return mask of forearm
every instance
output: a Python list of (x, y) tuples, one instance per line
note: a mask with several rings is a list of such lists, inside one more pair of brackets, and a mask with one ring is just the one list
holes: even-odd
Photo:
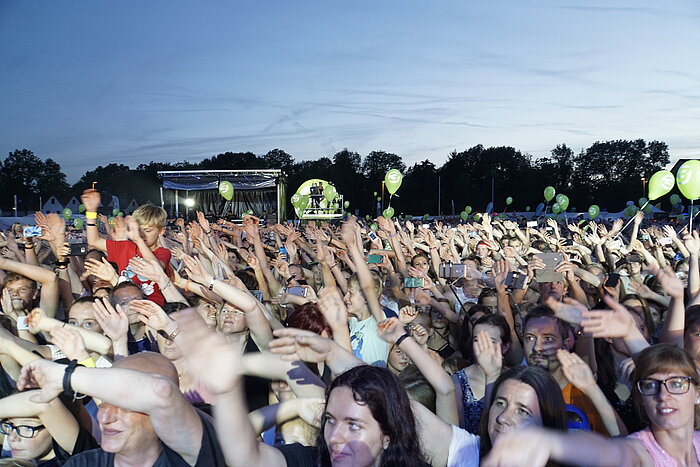
[(385, 319), (384, 313), (379, 301), (372, 276), (370, 271), (360, 250), (353, 246), (350, 246), (350, 256), (356, 264), (359, 282), (368, 307), (372, 316), (379, 322)]
[(266, 348), (270, 340), (272, 340), (272, 332), (269, 322), (262, 312), (258, 307), (259, 302), (249, 293), (238, 289), (228, 284), (218, 280), (214, 280), (212, 291), (221, 297), (226, 301), (241, 309), (245, 314), (247, 323), (256, 344), (262, 348)]
[(685, 310), (682, 296), (678, 297), (672, 297), (670, 306), (665, 317), (660, 335), (660, 342), (673, 344), (683, 349), (683, 335), (685, 323)]
[(88, 219), (86, 227), (86, 233), (88, 244), (91, 248), (95, 248), (107, 252), (106, 244), (106, 240), (103, 238), (101, 236), (96, 225), (88, 225), (91, 224), (96, 224), (97, 220), (95, 219)]
[(605, 428), (609, 435), (612, 437), (623, 435), (627, 435), (626, 427), (618, 425), (617, 417), (615, 411), (600, 388), (597, 384), (594, 384), (583, 391), (593, 404), (598, 413)]
[(694, 296), (700, 289), (700, 274), (698, 258), (698, 254), (691, 253), (689, 260), (688, 290), (690, 296)]
[(258, 435), (276, 425), (282, 424), (286, 422), (294, 419), (299, 416), (299, 404), (297, 399), (293, 399), (276, 404), (263, 407), (248, 414), (248, 418), (254, 432)]
[(241, 360), (242, 367), (245, 374), (262, 378), (274, 381), (278, 380), (286, 381), (294, 394), (298, 397), (324, 397), (325, 386), (318, 376), (313, 373), (308, 367), (301, 362), (294, 362), (282, 360), (279, 356), (266, 352), (261, 353), (249, 353), (244, 355)]

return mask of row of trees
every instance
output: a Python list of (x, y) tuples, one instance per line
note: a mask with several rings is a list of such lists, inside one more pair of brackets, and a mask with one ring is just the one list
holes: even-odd
[(322, 157), (315, 160), (295, 161), (291, 155), (278, 148), (260, 156), (249, 152), (241, 153), (227, 152), (196, 162), (152, 162), (132, 168), (114, 163), (87, 171), (72, 187), (68, 184), (59, 164), (50, 158), (42, 160), (27, 149), (13, 151), (0, 165), (0, 208), (6, 211), (13, 207), (13, 194), (19, 197), (18, 209), (30, 211), (38, 208), (40, 195), (44, 200), (55, 194), (62, 200), (87, 188), (94, 182), (103, 193), (119, 196), (124, 202), (134, 198), (139, 202), (159, 200), (159, 182), (157, 171), (164, 170), (281, 168), (287, 175), (288, 189), (290, 197), (304, 180), (319, 178), (330, 180), (351, 204), (351, 210), (359, 209), (362, 214), (373, 212), (376, 206), (375, 192), (380, 192), (385, 172), (394, 167), (404, 174), (403, 183), (392, 203), (397, 213), (420, 215), (426, 213), (437, 214), (439, 201), (444, 214), (458, 213), (468, 204), (476, 210), (484, 210), (494, 192), (496, 211), (504, 208), (506, 196), (514, 197), (514, 203), (509, 210), (523, 210), (527, 205), (533, 208), (543, 200), (543, 187), (550, 185), (569, 196), (572, 208), (586, 209), (592, 202), (613, 210), (623, 209), (627, 200), (635, 200), (643, 196), (642, 177), (648, 179), (655, 171), (663, 169), (669, 161), (668, 146), (663, 142), (638, 139), (597, 142), (577, 154), (564, 143), (553, 149), (550, 157), (536, 159), (511, 147), (485, 147), (477, 145), (463, 151), (451, 153), (444, 164), (438, 167), (428, 159), (408, 167), (399, 155), (382, 151), (373, 151), (364, 157), (346, 148), (331, 157)]

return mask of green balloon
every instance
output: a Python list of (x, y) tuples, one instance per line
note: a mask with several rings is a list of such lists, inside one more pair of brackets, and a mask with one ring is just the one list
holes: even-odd
[(366, 215), (365, 218), (367, 220), (371, 219), (370, 218), (370, 215)]
[(299, 207), (299, 205), (301, 201), (301, 196), (299, 193), (295, 193), (291, 198), (291, 204), (295, 207)]
[(350, 203), (348, 202), (350, 201), (344, 201), (344, 203), (343, 204), (345, 209), (349, 208)]
[(80, 204), (79, 207), (79, 212), (81, 213), (85, 212), (86, 208), (84, 204)]
[(73, 224), (74, 228), (79, 229), (77, 230), (82, 230), (84, 225), (83, 223), (83, 219), (79, 217), (75, 219), (74, 218)]
[(600, 209), (598, 205), (592, 204), (588, 209), (588, 213), (590, 218), (593, 219), (597, 218), (600, 213)]
[(381, 197), (377, 197), (377, 201), (380, 202), (381, 201)]
[(469, 215), (464, 211), (463, 210), (460, 214), (461, 219), (465, 221), (467, 221)]
[(64, 208), (62, 212), (63, 216), (66, 220), (69, 220), (72, 216), (72, 210), (69, 208)]
[(526, 212), (528, 212), (532, 209), (531, 208), (530, 206), (526, 206)]
[(567, 210), (569, 206), (569, 200), (568, 196), (564, 195), (561, 195), (561, 197), (562, 201), (559, 202), (562, 212)]
[(394, 208), (390, 206), (383, 211), (383, 215), (385, 218), (389, 218), (393, 217), (394, 213)]
[(389, 193), (394, 195), (401, 185), (403, 177), (400, 171), (396, 169), (391, 169), (386, 173), (385, 178), (385, 185)]
[(116, 221), (116, 218), (114, 217), (109, 217), (108, 221), (109, 225), (115, 225)]
[(700, 160), (689, 160), (680, 166), (676, 176), (677, 185), (683, 196), (690, 200), (696, 199), (700, 197)]
[(112, 212), (113, 217), (114, 216), (118, 216), (117, 215), (119, 211), (119, 209), (118, 208), (114, 208)]
[(512, 204), (513, 200), (513, 198), (511, 197), (507, 197), (506, 200), (506, 205), (508, 205)]
[(669, 171), (662, 170), (655, 173), (652, 176), (649, 180), (648, 197), (652, 201), (657, 199), (671, 191), (675, 184), (675, 179), (672, 173)]
[(468, 213), (466, 214), (471, 214), (472, 212), (472, 207), (468, 205), (468, 206), (465, 207), (464, 212)]
[(555, 189), (551, 186), (547, 186), (544, 191), (544, 197), (547, 202), (551, 201), (554, 197), (556, 193)]
[(672, 196), (671, 194), (670, 200), (671, 204), (675, 206), (681, 203), (681, 199), (679, 195), (677, 194), (673, 194)]
[(218, 190), (221, 196), (225, 199), (229, 201), (233, 198), (234, 189), (232, 184), (228, 181), (223, 181), (219, 183)]
[(324, 194), (325, 199), (330, 202), (330, 201), (334, 200), (337, 195), (337, 193), (336, 189), (333, 185), (327, 184), (324, 188), (323, 192)]
[(558, 214), (562, 211), (561, 207), (559, 203), (555, 202), (552, 207), (552, 211), (554, 214)]
[(124, 213), (121, 211), (120, 210), (117, 214), (118, 217), (124, 217)]
[(429, 213), (428, 215), (427, 213), (422, 216), (422, 221), (424, 222), (428, 220), (429, 216)]
[(647, 198), (643, 197), (638, 200), (638, 205), (641, 207), (645, 205), (648, 201)]
[(370, 226), (371, 230), (376, 231), (378, 230), (378, 225), (376, 223), (372, 223)]
[(474, 220), (478, 222), (482, 221), (481, 220), (481, 215), (479, 214), (475, 214), (474, 216)]
[(373, 195), (375, 198), (378, 194), (379, 193), (375, 191), (374, 193), (373, 191)]

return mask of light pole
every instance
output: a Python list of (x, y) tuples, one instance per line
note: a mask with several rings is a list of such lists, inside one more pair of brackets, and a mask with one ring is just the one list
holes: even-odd
[(646, 196), (646, 183), (647, 179), (643, 176), (641, 178), (643, 190), (642, 196)]

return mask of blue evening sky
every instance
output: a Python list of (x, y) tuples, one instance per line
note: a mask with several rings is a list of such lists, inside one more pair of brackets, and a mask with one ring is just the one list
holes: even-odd
[(71, 182), (98, 165), (116, 162), (134, 166), (142, 162), (197, 160), (227, 151), (251, 151), (260, 155), (279, 147), (299, 160), (329, 156), (346, 147), (363, 155), (375, 149), (398, 153), (409, 165), (427, 158), (441, 165), (452, 150), (463, 150), (476, 144), (509, 145), (540, 158), (557, 145), (565, 142), (577, 152), (598, 140), (643, 138), (667, 141), (672, 157), (700, 157), (700, 3), (696, 0), (642, 1), (550, 0), (470, 1), (291, 0), (283, 1), (70, 1), (0, 0), (0, 154), (23, 148), (58, 161)]

